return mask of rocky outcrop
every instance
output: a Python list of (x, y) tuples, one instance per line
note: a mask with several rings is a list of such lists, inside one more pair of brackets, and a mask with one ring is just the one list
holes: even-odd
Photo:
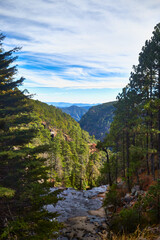
[(68, 219), (67, 223), (65, 224), (65, 228), (63, 229), (61, 234), (62, 234), (58, 239), (58, 240), (62, 240), (66, 239), (67, 240), (71, 239), (78, 240), (84, 240), (82, 239), (89, 240), (98, 240), (102, 239), (101, 237), (102, 231), (104, 234), (106, 227), (106, 226), (105, 222), (100, 223), (96, 221), (94, 217), (90, 218), (92, 217), (81, 216), (83, 217), (77, 217)]
[[(59, 129), (48, 126), (46, 122), (44, 121), (43, 120), (42, 124), (44, 127), (45, 128), (49, 129), (52, 140), (55, 136), (56, 137), (57, 134), (60, 130)], [(70, 141), (68, 142), (72, 141), (72, 138), (68, 135), (65, 133), (63, 133), (63, 137), (65, 141)]]
[[(61, 236), (57, 239), (61, 240), (65, 240), (74, 239), (72, 240), (84, 239), (88, 240), (93, 239), (97, 240), (102, 239), (101, 235), (105, 233), (106, 226), (105, 221), (105, 212), (102, 206), (102, 201), (108, 186), (99, 186), (101, 187), (96, 187), (90, 190), (84, 190), (78, 191), (72, 188), (67, 188), (62, 191), (59, 195), (60, 199), (61, 198), (55, 206), (51, 205), (48, 205), (47, 208), (50, 212), (57, 212), (61, 215), (57, 218), (60, 222), (64, 222), (65, 226), (61, 232)], [(59, 188), (52, 188), (51, 191), (57, 190)]]

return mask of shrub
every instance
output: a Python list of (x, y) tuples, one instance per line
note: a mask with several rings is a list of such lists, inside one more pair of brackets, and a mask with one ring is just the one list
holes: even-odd
[(158, 223), (160, 223), (160, 180), (158, 180), (156, 184), (152, 186), (151, 185), (146, 196), (144, 200), (144, 202), (147, 208), (147, 215), (151, 224)]
[(120, 233), (124, 233), (122, 232), (128, 233), (132, 233), (136, 230), (138, 225), (140, 224), (139, 219), (139, 215), (136, 209), (130, 209), (122, 209), (119, 214), (114, 216), (111, 222), (111, 229), (113, 232)]
[(110, 188), (108, 192), (107, 191), (106, 195), (103, 205), (105, 208), (106, 210), (109, 205), (113, 205), (113, 212), (116, 212), (117, 208), (117, 207), (121, 205), (121, 198), (119, 192), (117, 190), (117, 185), (115, 184), (113, 184)]

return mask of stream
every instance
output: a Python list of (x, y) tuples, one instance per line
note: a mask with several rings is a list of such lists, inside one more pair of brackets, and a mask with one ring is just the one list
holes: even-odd
[[(50, 212), (56, 212), (60, 214), (57, 218), (59, 222), (64, 222), (65, 226), (61, 233), (61, 234), (57, 240), (71, 240), (69, 239), (76, 240), (82, 239), (89, 240), (96, 240), (102, 239), (101, 234), (105, 231), (106, 227), (105, 220), (105, 212), (102, 206), (103, 201), (108, 185), (104, 185), (102, 186), (93, 188), (90, 190), (83, 190), (79, 191), (72, 188), (67, 188), (63, 190), (57, 197), (63, 198), (57, 202), (56, 206), (50, 205), (47, 206), (47, 210)], [(51, 191), (57, 190), (59, 188), (52, 188)]]

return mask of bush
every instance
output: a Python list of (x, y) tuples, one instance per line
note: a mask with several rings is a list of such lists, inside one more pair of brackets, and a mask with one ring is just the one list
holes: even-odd
[(137, 211), (134, 209), (122, 209), (119, 214), (114, 216), (111, 222), (111, 230), (116, 233), (124, 233), (122, 232), (129, 233), (133, 233), (137, 228), (137, 227), (140, 223), (139, 215)]
[(117, 208), (117, 207), (121, 205), (121, 198), (119, 192), (117, 190), (117, 185), (115, 184), (113, 184), (110, 188), (108, 192), (107, 191), (106, 195), (103, 205), (105, 208), (106, 210), (109, 205), (113, 205), (113, 212), (116, 212)]
[(151, 185), (146, 196), (144, 200), (145, 206), (146, 204), (147, 211), (147, 215), (151, 224), (160, 223), (160, 180), (158, 180), (156, 184), (152, 186)]

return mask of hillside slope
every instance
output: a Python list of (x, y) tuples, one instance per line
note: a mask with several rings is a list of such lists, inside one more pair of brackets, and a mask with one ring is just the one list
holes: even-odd
[(75, 105), (71, 105), (73, 106), (62, 108), (61, 109), (62, 111), (68, 114), (78, 122), (82, 117), (88, 110), (82, 107), (79, 107)]
[(31, 100), (34, 108), (33, 114), (37, 118), (36, 122), (33, 122), (34, 125), (40, 129), (38, 137), (34, 140), (33, 145), (37, 144), (46, 143), (50, 145), (50, 151), (46, 154), (48, 154), (48, 162), (50, 178), (54, 185), (63, 185), (67, 187), (73, 187), (79, 189), (84, 189), (88, 186), (94, 186), (97, 178), (99, 174), (99, 170), (102, 164), (101, 157), (101, 153), (96, 153), (97, 150), (93, 148), (95, 140), (86, 131), (82, 130), (79, 124), (69, 115), (63, 112), (59, 109), (55, 107), (42, 102), (38, 101)]
[(114, 104), (117, 102), (113, 101), (115, 102), (110, 102), (91, 107), (89, 110), (85, 115), (81, 118), (80, 123), (81, 128), (89, 132), (90, 135), (95, 135), (96, 139), (103, 140), (104, 136), (105, 138), (105, 133), (109, 131), (110, 125), (113, 120), (114, 112)]
[(55, 132), (54, 137), (58, 134), (67, 135), (68, 137), (74, 141), (77, 140), (78, 137), (82, 138), (85, 142), (85, 143), (89, 143), (91, 139), (91, 138), (87, 132), (81, 129), (80, 125), (68, 114), (64, 113), (61, 109), (55, 107), (39, 101), (37, 100), (31, 100), (33, 105), (34, 110), (34, 114), (38, 117), (40, 122), (41, 122), (45, 129), (47, 129), (51, 132)]

